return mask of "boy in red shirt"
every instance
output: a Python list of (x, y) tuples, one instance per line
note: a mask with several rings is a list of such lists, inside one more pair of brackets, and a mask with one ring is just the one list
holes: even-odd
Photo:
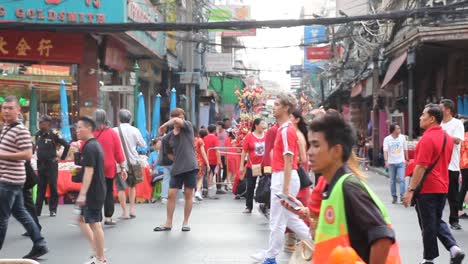
[[(203, 140), (205, 144), (205, 149), (207, 153), (209, 163), (210, 171), (208, 174), (208, 188), (212, 186), (213, 184), (213, 177), (216, 173), (220, 172), (216, 172), (216, 168), (218, 165), (220, 170), (222, 168), (222, 164), (219, 150), (215, 149), (220, 146), (219, 140), (217, 136), (216, 135), (216, 126), (212, 124), (208, 126), (208, 132), (209, 134), (203, 138)], [(212, 198), (214, 197), (209, 197)]]

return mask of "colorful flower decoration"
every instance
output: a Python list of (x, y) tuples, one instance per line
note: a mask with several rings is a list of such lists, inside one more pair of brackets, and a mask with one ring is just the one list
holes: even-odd
[(235, 131), (236, 139), (232, 141), (233, 146), (242, 146), (243, 140), (247, 134), (249, 134), (254, 120), (260, 116), (260, 112), (267, 98), (263, 95), (263, 87), (259, 86), (250, 88), (246, 87), (242, 90), (239, 90), (237, 86), (235, 89), (235, 94), (238, 98), (238, 105), (241, 110), (240, 117), (240, 121)]

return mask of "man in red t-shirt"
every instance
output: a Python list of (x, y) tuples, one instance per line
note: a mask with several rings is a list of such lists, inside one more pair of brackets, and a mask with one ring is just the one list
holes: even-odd
[(212, 186), (213, 184), (213, 179), (214, 173), (220, 173), (216, 171), (216, 167), (219, 166), (219, 171), (222, 168), (222, 164), (220, 155), (219, 150), (215, 149), (220, 146), (220, 143), (218, 138), (216, 134), (216, 126), (212, 124), (208, 126), (208, 132), (209, 134), (203, 138), (203, 140), (205, 144), (205, 149), (207, 153), (209, 162), (210, 170), (208, 177), (208, 187)]
[[(422, 187), (419, 193), (415, 196), (416, 206), (416, 210), (422, 232), (424, 249), (423, 254), (424, 261), (421, 263), (433, 263), (433, 260), (439, 256), (437, 238), (439, 238), (445, 248), (450, 250), (451, 256), (451, 263), (461, 263), (465, 255), (457, 245), (457, 243), (447, 225), (442, 219), (442, 215), (447, 197), (449, 181), (448, 172), (448, 164), (450, 163), (453, 147), (453, 139), (443, 131), (440, 125), (443, 115), (439, 105), (433, 104), (429, 104), (425, 108), (420, 118), (420, 127), (425, 131), (415, 150), (415, 162), (416, 166), (414, 170), (412, 179), (404, 196), (404, 204), (407, 208), (411, 203), (416, 188), (421, 185)], [(428, 168), (434, 166), (424, 181), (423, 176)]]
[(287, 226), (301, 239), (310, 239), (310, 234), (309, 229), (306, 225), (297, 215), (290, 212), (281, 205), (280, 200), (275, 194), (283, 194), (287, 196), (290, 194), (295, 197), (298, 193), (300, 188), (300, 181), (297, 173), (298, 159), (298, 140), (295, 127), (289, 120), (290, 114), (294, 111), (296, 104), (295, 98), (289, 95), (283, 94), (279, 94), (274, 104), (273, 113), (279, 126), (273, 147), (271, 188), (270, 233), (269, 246), (267, 250), (251, 256), (257, 261), (264, 261), (263, 264), (276, 264), (276, 257), (280, 252), (284, 244), (284, 234)]

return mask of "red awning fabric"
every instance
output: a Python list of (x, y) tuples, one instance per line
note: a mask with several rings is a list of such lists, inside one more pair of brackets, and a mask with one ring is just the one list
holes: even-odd
[(355, 97), (360, 94), (361, 94), (363, 88), (362, 83), (363, 82), (358, 82), (357, 84), (352, 87), (351, 92), (351, 98)]
[(384, 88), (393, 78), (400, 68), (405, 62), (407, 57), (407, 52), (405, 52), (391, 62), (387, 71), (384, 79), (382, 83), (381, 88)]

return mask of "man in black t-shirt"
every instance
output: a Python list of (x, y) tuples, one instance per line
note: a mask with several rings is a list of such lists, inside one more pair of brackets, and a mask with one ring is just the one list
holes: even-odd
[(104, 254), (104, 234), (101, 223), (102, 221), (102, 209), (104, 204), (106, 193), (106, 185), (104, 173), (104, 158), (103, 151), (100, 145), (94, 137), (93, 132), (96, 126), (94, 121), (88, 117), (80, 117), (77, 124), (77, 138), (85, 142), (82, 150), (81, 159), (81, 164), (83, 172), (83, 178), (81, 190), (77, 199), (77, 203), (81, 208), (81, 212), (80, 225), (83, 232), (90, 242), (92, 247), (95, 252), (95, 256), (87, 263), (92, 264), (98, 264), (107, 263)]

